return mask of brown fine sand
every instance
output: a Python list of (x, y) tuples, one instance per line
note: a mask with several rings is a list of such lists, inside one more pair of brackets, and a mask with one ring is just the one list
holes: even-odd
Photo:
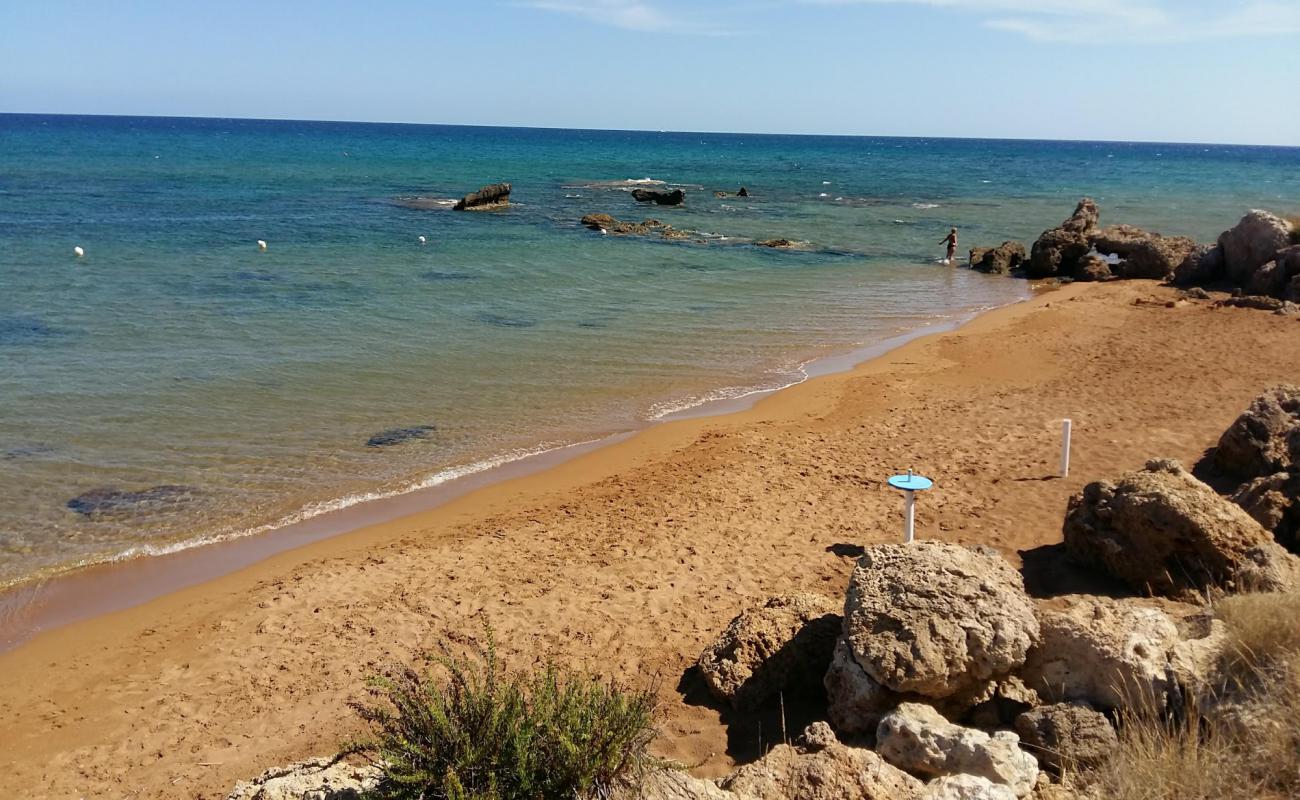
[[(632, 682), (657, 680), (666, 704), (659, 749), (705, 775), (717, 775), (757, 748), (757, 723), (726, 726), (683, 675), (703, 647), (737, 612), (775, 593), (798, 589), (841, 594), (859, 545), (898, 538), (901, 501), (882, 479), (910, 466), (938, 483), (919, 505), (920, 536), (995, 546), (1018, 564), (1018, 552), (1058, 541), (1065, 500), (1088, 481), (1113, 475), (1161, 455), (1193, 462), (1260, 389), (1300, 375), (1300, 326), (1295, 318), (1192, 301), (1164, 307), (1177, 294), (1149, 282), (1071, 286), (983, 316), (960, 330), (918, 340), (849, 373), (821, 378), (777, 394), (745, 413), (666, 424), (548, 471), (489, 487), (435, 510), (291, 551), (224, 578), (41, 636), (0, 659), (0, 784), (24, 797), (222, 798), (235, 781), (300, 757), (328, 753), (357, 728), (344, 703), (381, 663), (447, 639), (464, 643), (489, 621), (506, 656), (518, 668), (543, 655)], [(1071, 478), (1054, 481), (1062, 417), (1076, 421)]]

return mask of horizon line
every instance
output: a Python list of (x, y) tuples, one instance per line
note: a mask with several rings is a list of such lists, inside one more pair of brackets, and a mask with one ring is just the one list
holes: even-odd
[(377, 125), (395, 125), (417, 127), (448, 127), (514, 130), (575, 131), (605, 133), (641, 133), (658, 134), (793, 137), (863, 139), (886, 139), (1065, 143), (1239, 147), (1285, 149), (1300, 149), (1300, 145), (1266, 144), (1261, 143), (1106, 139), (1079, 139), (1034, 137), (835, 133), (790, 133), (786, 132), (679, 130), (624, 128), (594, 128), (536, 125), (517, 125), (470, 123), (443, 123), (377, 120), (293, 118), (183, 115), (171, 114), (126, 114), (0, 111), (0, 116), (53, 117), (81, 117), (115, 119), (157, 119), (292, 123)]

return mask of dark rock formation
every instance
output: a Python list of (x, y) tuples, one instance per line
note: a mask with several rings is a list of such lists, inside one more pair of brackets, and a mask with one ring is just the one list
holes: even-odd
[(1256, 269), (1250, 276), (1242, 287), (1247, 295), (1281, 297), (1288, 285), (1288, 280), (1284, 267), (1276, 261), (1270, 261)]
[(1257, 269), (1271, 261), (1275, 260), (1279, 252), (1290, 245), (1291, 226), (1288, 222), (1266, 211), (1252, 210), (1241, 219), (1237, 225), (1220, 235), (1218, 242), (1224, 252), (1226, 276), (1237, 285), (1246, 285)]
[(1025, 248), (1021, 243), (1013, 241), (1005, 241), (1000, 245), (993, 248), (972, 248), (969, 253), (969, 264), (971, 268), (987, 273), (1008, 275), (1022, 266), (1027, 256)]
[(737, 197), (749, 197), (749, 193), (746, 187), (743, 186), (739, 188), (736, 194)]
[(663, 206), (672, 206), (681, 205), (685, 199), (685, 192), (681, 189), (675, 189), (670, 192), (642, 189), (634, 189), (631, 193), (633, 198), (639, 202), (651, 202)]
[(419, 439), (428, 439), (430, 434), (438, 429), (433, 425), (418, 425), (409, 427), (390, 429), (376, 433), (369, 438), (366, 443), (366, 447), (378, 448), (392, 446)]
[(1201, 245), (1190, 252), (1175, 270), (1172, 281), (1176, 286), (1200, 286), (1222, 281), (1225, 277), (1224, 251), (1220, 245)]
[(1282, 472), (1300, 471), (1300, 387), (1282, 385), (1271, 389), (1256, 398), (1222, 435), (1211, 457), (1211, 462), (1215, 471), (1244, 482)]
[(469, 210), (489, 210), (508, 206), (512, 185), (508, 183), (500, 183), (482, 187), (477, 191), (465, 196), (453, 206), (454, 210), (462, 211)]
[(776, 239), (761, 240), (754, 242), (758, 246), (776, 249), (793, 249), (802, 247), (804, 243), (784, 238), (774, 238)]
[(1090, 254), (1082, 259), (1077, 266), (1073, 275), (1075, 280), (1083, 282), (1106, 281), (1115, 278), (1111, 265), (1106, 259), (1094, 254)]
[(621, 221), (607, 214), (599, 213), (584, 216), (581, 220), (582, 225), (592, 230), (602, 231), (608, 234), (623, 236), (644, 236), (657, 235), (661, 238), (669, 240), (683, 240), (692, 238), (692, 232), (676, 229), (672, 226), (654, 219), (646, 219), (639, 223)]
[(160, 510), (173, 507), (191, 498), (195, 492), (191, 487), (176, 485), (161, 485), (138, 491), (133, 491), (110, 487), (99, 488), (88, 491), (67, 501), (67, 508), (88, 517), (126, 514), (149, 510)]
[(1139, 278), (1163, 280), (1173, 276), (1176, 270), (1197, 247), (1193, 240), (1185, 237), (1167, 237), (1128, 225), (1117, 225), (1105, 228), (1093, 234), (1091, 238), (1093, 247), (1102, 254), (1118, 256), (1121, 260), (1115, 271), (1120, 278), (1129, 279)]
[(1034, 244), (1026, 268), (1027, 275), (1031, 278), (1065, 277), (1073, 275), (1082, 260), (1093, 249), (1089, 237), (1094, 233), (1099, 217), (1098, 207), (1090, 198), (1084, 198), (1079, 203), (1071, 217), (1056, 228), (1044, 232)]

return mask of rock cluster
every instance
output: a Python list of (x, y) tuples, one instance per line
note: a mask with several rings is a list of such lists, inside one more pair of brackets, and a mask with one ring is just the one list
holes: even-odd
[(647, 219), (641, 222), (631, 222), (621, 221), (608, 214), (597, 213), (587, 215), (581, 218), (580, 224), (589, 229), (622, 236), (640, 236), (657, 235), (666, 239), (688, 239), (693, 235), (689, 232), (676, 229), (672, 226), (653, 219)]
[(1230, 496), (1232, 501), (1242, 508), (1280, 544), (1293, 552), (1300, 552), (1300, 387), (1285, 385), (1270, 389), (1252, 401), (1248, 408), (1230, 425), (1203, 464), (1208, 472), (1240, 483)]
[(1082, 261), (1092, 249), (1091, 236), (1096, 230), (1099, 219), (1099, 209), (1092, 199), (1085, 198), (1080, 201), (1072, 215), (1059, 226), (1043, 233), (1033, 245), (1026, 270), (1028, 276), (1032, 278), (1067, 277), (1074, 275)]
[(1028, 257), (1024, 247), (1020, 242), (1010, 241), (1005, 241), (1000, 245), (993, 248), (974, 248), (969, 251), (969, 264), (971, 268), (987, 273), (1009, 275), (1021, 268)]

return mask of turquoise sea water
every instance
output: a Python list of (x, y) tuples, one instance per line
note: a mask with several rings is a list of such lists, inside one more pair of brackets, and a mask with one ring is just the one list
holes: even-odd
[[(769, 136), (213, 120), (0, 115), (0, 586), (92, 562), (162, 551), (267, 528), (361, 499), (430, 484), (529, 452), (636, 428), (677, 408), (798, 381), (806, 360), (1024, 297), (1026, 284), (936, 264), (948, 226), (960, 227), (962, 247), (1032, 237), (1067, 216), (1082, 194), (1097, 198), (1104, 218), (1209, 240), (1251, 207), (1300, 208), (1300, 149), (1215, 146)], [(624, 219), (656, 218), (697, 233), (686, 243), (625, 239), (586, 231), (577, 220), (597, 210)], [(500, 180), (513, 182), (515, 206), (504, 212), (458, 214), (437, 203)], [(682, 208), (638, 207), (627, 190), (648, 180), (687, 188)], [(809, 243), (803, 252), (771, 251), (750, 242), (778, 236)], [(744, 184), (751, 198), (714, 198)]]

